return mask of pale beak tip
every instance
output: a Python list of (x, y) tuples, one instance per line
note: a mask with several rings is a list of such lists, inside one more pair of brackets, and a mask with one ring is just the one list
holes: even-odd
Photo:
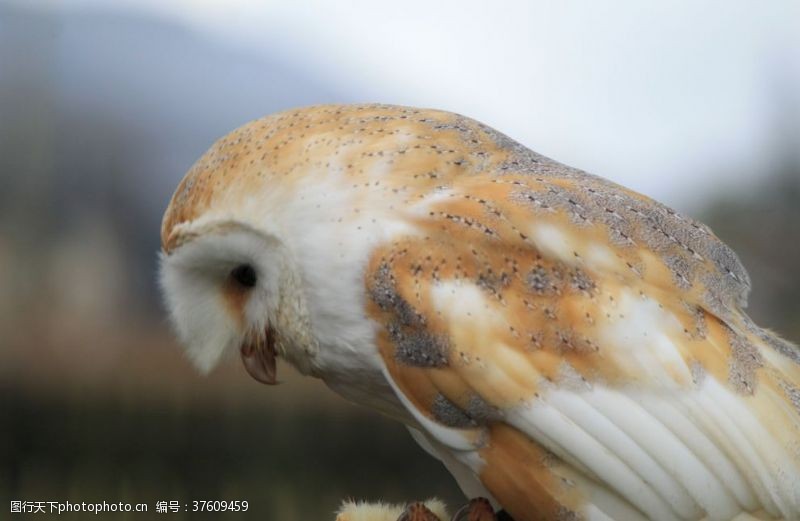
[(240, 350), (243, 363), (248, 373), (252, 377), (257, 381), (267, 385), (275, 385), (279, 382), (277, 381), (276, 360), (276, 353), (274, 347), (274, 342), (269, 326), (265, 330), (266, 341), (262, 343), (257, 341), (250, 340), (243, 343)]

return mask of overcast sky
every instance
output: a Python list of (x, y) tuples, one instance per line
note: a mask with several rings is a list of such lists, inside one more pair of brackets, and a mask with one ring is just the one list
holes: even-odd
[(455, 1), (407, 0), (400, 2), (361, 1), (163, 0), (35, 0), (44, 5), (70, 9), (103, 8), (147, 13), (183, 23), (208, 36), (249, 52), (279, 52), (289, 61), (299, 61), (357, 99), (440, 108), (468, 115), (491, 125), (545, 155), (617, 181), (677, 207), (688, 209), (722, 185), (754, 185), (773, 154), (782, 114), (799, 115), (800, 64), (800, 2), (791, 0), (763, 2), (745, 0), (644, 2), (638, 1)]

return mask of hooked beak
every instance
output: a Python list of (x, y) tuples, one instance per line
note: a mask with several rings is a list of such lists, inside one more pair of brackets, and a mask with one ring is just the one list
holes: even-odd
[(276, 354), (274, 342), (274, 336), (268, 324), (264, 332), (264, 336), (249, 335), (241, 347), (241, 354), (244, 366), (248, 373), (256, 380), (264, 384), (273, 385), (277, 384), (276, 375)]

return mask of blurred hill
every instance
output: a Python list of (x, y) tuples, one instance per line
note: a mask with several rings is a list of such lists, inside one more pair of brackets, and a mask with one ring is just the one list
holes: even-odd
[(753, 288), (749, 300), (748, 314), (760, 325), (771, 329), (788, 339), (800, 343), (800, 235), (800, 161), (791, 160), (787, 157), (757, 191), (733, 192), (712, 201), (703, 212), (702, 220), (711, 226), (714, 231), (737, 252), (751, 276)]
[[(46, 237), (94, 233), (119, 242), (126, 265), (118, 272), (135, 280), (133, 286), (148, 299), (154, 295), (152, 274), (158, 243), (159, 219), (177, 182), (196, 159), (217, 138), (253, 118), (298, 105), (349, 100), (301, 65), (302, 57), (294, 56), (291, 49), (275, 49), (274, 55), (255, 55), (212, 41), (185, 28), (154, 19), (93, 11), (40, 11), (0, 4), (0, 216), (7, 225), (2, 237), (27, 251), (44, 248)], [(41, 251), (25, 261), (42, 260)]]
[[(720, 185), (715, 197), (711, 198), (696, 216), (711, 226), (715, 233), (735, 250), (751, 276), (752, 286), (747, 313), (760, 325), (771, 329), (795, 343), (800, 344), (800, 207), (800, 94), (789, 79), (777, 77), (774, 84), (770, 110), (771, 148), (770, 160), (762, 167), (756, 183), (744, 186), (734, 184)], [(734, 174), (735, 166), (729, 166), (724, 173)]]

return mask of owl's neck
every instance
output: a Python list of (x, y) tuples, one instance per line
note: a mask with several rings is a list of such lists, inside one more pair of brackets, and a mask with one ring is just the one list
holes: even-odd
[[(301, 373), (322, 379), (331, 389), (349, 401), (381, 412), (395, 419), (408, 423), (411, 419), (394, 394), (382, 373), (382, 364), (377, 354), (372, 335), (352, 335), (352, 333), (372, 329), (367, 323), (345, 329), (351, 335), (343, 335), (341, 330), (328, 328), (329, 322), (322, 315), (316, 321), (307, 307), (308, 298), (303, 288), (303, 281), (295, 269), (282, 269), (281, 293), (278, 308), (274, 315), (274, 325), (277, 335), (276, 346), (280, 355)], [(340, 308), (336, 310), (311, 306), (317, 312), (326, 315), (338, 311), (341, 322), (346, 323), (353, 320), (367, 320), (362, 317), (350, 317), (341, 315), (345, 310)]]
[(307, 375), (313, 373), (313, 361), (319, 351), (319, 344), (311, 329), (311, 322), (305, 297), (299, 275), (291, 262), (285, 262), (285, 266), (281, 271), (281, 279), (279, 283), (279, 295), (277, 308), (274, 312), (272, 325), (276, 334), (276, 349), (280, 356), (290, 363), (301, 373)]

